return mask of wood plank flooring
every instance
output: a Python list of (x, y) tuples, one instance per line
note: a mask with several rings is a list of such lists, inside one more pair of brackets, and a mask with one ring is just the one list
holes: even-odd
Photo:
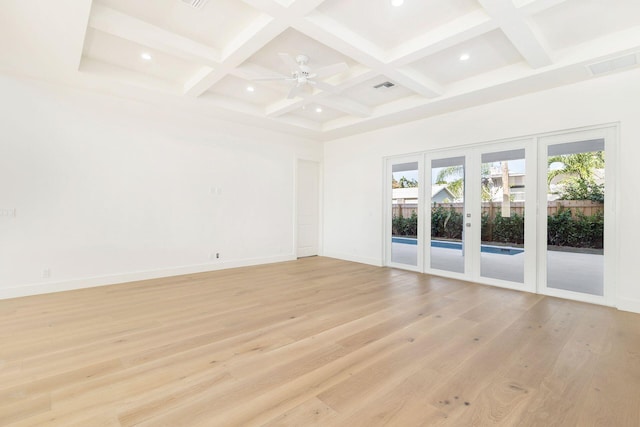
[(0, 301), (0, 425), (5, 426), (383, 426), (640, 426), (640, 316), (613, 309), (391, 269), (380, 268), (315, 256), (292, 262), (161, 279)]

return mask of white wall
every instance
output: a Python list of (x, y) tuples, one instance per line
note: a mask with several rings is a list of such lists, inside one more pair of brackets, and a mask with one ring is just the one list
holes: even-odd
[[(190, 117), (171, 107), (157, 107), (118, 98), (0, 76), (0, 209), (16, 209), (16, 217), (0, 216), (0, 298), (226, 267), (292, 259), (294, 255), (294, 177), (297, 157), (319, 160), (322, 154), (320, 143), (205, 117)], [(210, 259), (210, 253), (221, 253), (221, 259)], [(51, 278), (43, 278), (44, 269), (50, 269)]]
[(637, 257), (640, 240), (640, 228), (637, 223), (640, 210), (640, 199), (636, 190), (640, 174), (640, 70), (637, 69), (581, 83), (527, 95), (342, 139), (325, 143), (324, 161), (324, 255), (382, 266), (383, 259), (382, 224), (383, 157), (445, 147), (476, 143), (613, 122), (620, 122), (619, 163), (616, 167), (619, 175), (617, 223), (621, 231), (619, 237), (619, 276), (617, 285), (618, 307), (640, 312), (640, 264)]

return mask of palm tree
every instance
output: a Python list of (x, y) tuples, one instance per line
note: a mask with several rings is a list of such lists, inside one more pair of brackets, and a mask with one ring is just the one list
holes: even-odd
[(561, 168), (549, 169), (547, 179), (549, 187), (555, 178), (559, 178), (560, 190), (555, 193), (559, 193), (560, 199), (575, 200), (583, 200), (581, 199), (603, 202), (604, 198), (604, 184), (597, 184), (594, 174), (595, 170), (604, 168), (605, 164), (604, 155), (603, 151), (578, 153), (564, 155), (552, 156), (548, 158), (548, 166), (557, 163), (562, 164)]
[[(441, 168), (438, 173), (435, 179), (435, 184), (446, 184), (448, 190), (453, 194), (456, 199), (462, 199), (464, 191), (464, 165), (455, 165)], [(490, 165), (486, 163), (483, 163), (481, 168), (482, 180), (482, 199), (491, 200), (492, 195), (488, 182), (490, 174)]]
[(554, 163), (560, 163), (563, 167), (559, 169), (549, 170), (547, 179), (549, 183), (558, 176), (564, 175), (578, 179), (579, 181), (588, 182), (593, 180), (593, 174), (594, 170), (604, 167), (604, 151), (596, 151), (598, 152), (577, 153), (565, 155), (552, 156), (548, 158), (548, 166)]

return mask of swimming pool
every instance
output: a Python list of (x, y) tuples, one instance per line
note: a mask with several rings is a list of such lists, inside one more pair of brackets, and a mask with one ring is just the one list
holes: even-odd
[[(505, 246), (481, 245), (481, 252), (508, 255), (513, 255), (524, 252), (524, 249)], [(431, 243), (431, 247), (437, 247), (441, 248), (462, 250), (462, 242), (456, 242), (433, 240)], [(417, 239), (413, 238), (397, 237), (392, 237), (392, 242), (411, 245), (417, 245)]]

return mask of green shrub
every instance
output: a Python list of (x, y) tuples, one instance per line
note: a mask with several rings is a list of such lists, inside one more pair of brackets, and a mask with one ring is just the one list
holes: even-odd
[[(603, 248), (604, 222), (604, 214), (600, 212), (589, 216), (579, 212), (574, 215), (568, 208), (560, 211), (553, 215), (548, 215), (548, 245), (599, 249)], [(483, 212), (481, 218), (481, 238), (483, 242), (497, 242), (511, 244), (524, 244), (524, 215), (512, 213), (510, 217), (503, 218), (499, 209), (491, 220), (487, 212)], [(453, 208), (448, 208), (434, 205), (431, 211), (431, 238), (462, 239), (464, 216)], [(417, 224), (418, 218), (417, 213), (412, 213), (411, 217), (393, 216), (392, 231), (394, 236), (407, 236), (416, 237), (418, 230)]]
[(412, 215), (408, 218), (404, 218), (403, 216), (393, 216), (392, 221), (392, 234), (395, 236), (405, 236), (416, 237), (418, 228), (418, 217), (416, 213), (412, 211)]
[(566, 181), (560, 193), (560, 200), (589, 200), (602, 203), (604, 202), (604, 184), (598, 184), (593, 181), (574, 179), (570, 179)]
[(493, 222), (493, 237), (492, 241), (505, 243), (520, 244), (524, 244), (524, 216), (513, 212), (510, 217), (502, 217), (501, 211), (498, 210)]
[(442, 206), (432, 208), (431, 227), (431, 236), (452, 239), (462, 239), (463, 221), (463, 214), (456, 212), (454, 208), (447, 209)]
[(566, 246), (571, 247), (594, 248), (599, 249), (603, 248), (604, 224), (604, 214), (600, 212), (590, 216), (584, 214), (578, 211), (574, 216), (570, 210), (561, 210), (555, 214), (548, 216), (547, 237), (548, 244), (554, 246)]

